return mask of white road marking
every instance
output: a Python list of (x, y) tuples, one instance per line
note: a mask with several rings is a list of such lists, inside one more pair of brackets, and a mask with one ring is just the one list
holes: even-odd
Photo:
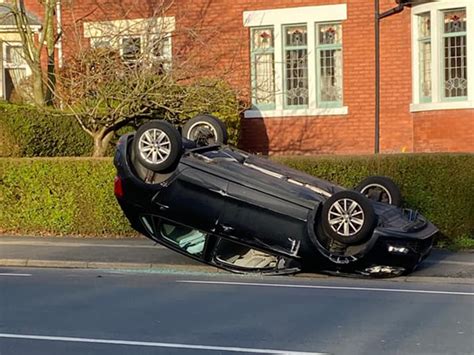
[(0, 333), (0, 338), (19, 339), (70, 342), (104, 344), (118, 345), (139, 346), (163, 348), (188, 349), (199, 350), (234, 352), (240, 352), (266, 354), (285, 354), (304, 355), (308, 354), (317, 355), (322, 355), (326, 353), (312, 352), (306, 352), (282, 350), (235, 347), (216, 346), (198, 345), (174, 343), (153, 342), (135, 341), (122, 340), (70, 337), (48, 336), (18, 334)]
[(32, 274), (28, 274), (14, 273), (0, 273), (0, 276), (11, 276), (16, 277), (14, 276), (21, 277), (28, 277), (32, 276)]
[(291, 288), (323, 289), (330, 290), (339, 290), (358, 291), (381, 292), (406, 293), (427, 294), (451, 295), (474, 296), (473, 292), (440, 291), (410, 289), (380, 288), (358, 287), (329, 286), (309, 285), (287, 284), (258, 283), (231, 282), (215, 281), (206, 281), (184, 280), (176, 280), (177, 283), (205, 284), (218, 285), (252, 286), (272, 287)]

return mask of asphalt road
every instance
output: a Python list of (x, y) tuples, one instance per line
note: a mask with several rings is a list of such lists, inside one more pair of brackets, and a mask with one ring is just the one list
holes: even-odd
[(143, 273), (91, 270), (56, 269), (0, 268), (0, 355), (45, 354), (182, 354), (281, 353), (304, 352), (340, 354), (474, 354), (474, 287), (468, 284), (444, 283), (403, 283), (387, 280), (368, 280), (335, 278), (313, 279), (290, 277), (240, 277), (226, 274), (149, 272)]

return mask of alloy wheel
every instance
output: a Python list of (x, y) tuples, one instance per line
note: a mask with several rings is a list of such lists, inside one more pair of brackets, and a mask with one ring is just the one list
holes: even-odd
[(217, 137), (218, 135), (215, 128), (212, 125), (205, 122), (197, 122), (189, 128), (188, 134), (186, 138), (192, 140), (196, 142), (200, 145), (206, 145), (215, 144), (217, 141)]
[(379, 184), (374, 183), (366, 186), (360, 191), (361, 193), (370, 199), (373, 199), (379, 202), (383, 202), (385, 203), (392, 204), (392, 197), (388, 189), (383, 186)]
[(364, 224), (364, 212), (360, 204), (351, 199), (345, 198), (337, 200), (330, 206), (328, 216), (328, 222), (333, 231), (342, 236), (347, 237), (357, 234), (362, 228)]
[(171, 144), (170, 137), (166, 133), (159, 129), (152, 128), (144, 132), (140, 138), (138, 146), (141, 157), (147, 162), (151, 164), (159, 164), (167, 160), (171, 152)]

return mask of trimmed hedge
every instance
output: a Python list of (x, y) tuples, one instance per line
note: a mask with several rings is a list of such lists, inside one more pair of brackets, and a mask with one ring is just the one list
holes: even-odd
[(113, 192), (113, 180), (115, 171), (110, 158), (97, 159), (87, 158), (0, 158), (0, 233), (48, 234), (61, 235), (128, 235), (133, 234), (116, 201)]
[(67, 116), (59, 111), (47, 110), (39, 110), (33, 106), (23, 105), (16, 105), (5, 103), (0, 103), (0, 157), (38, 157), (61, 156), (80, 156), (91, 155), (93, 142), (91, 138), (82, 130), (75, 118), (71, 116)]
[[(2, 158), (0, 162), (0, 233), (48, 234), (87, 235), (134, 235), (115, 200), (113, 193), (113, 179), (115, 171), (110, 158), (99, 159), (83, 158), (33, 158), (15, 159)], [(468, 248), (474, 247), (474, 154), (435, 154), (417, 155), (408, 154), (371, 157), (279, 157), (274, 159), (292, 167), (351, 188), (368, 175), (384, 175), (392, 177), (399, 185), (405, 198), (405, 205), (416, 208), (440, 228), (442, 233), (439, 240), (442, 245), (451, 245)]]

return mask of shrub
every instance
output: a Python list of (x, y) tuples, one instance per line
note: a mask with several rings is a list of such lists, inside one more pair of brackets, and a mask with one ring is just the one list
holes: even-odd
[(73, 117), (62, 114), (58, 111), (48, 111), (40, 110), (32, 106), (22, 105), (15, 105), (4, 103), (0, 103), (0, 157), (29, 157), (68, 156), (79, 156), (90, 155), (92, 148), (92, 140), (81, 128), (77, 122)]
[(0, 232), (7, 233), (74, 235), (121, 235), (133, 233), (117, 203), (113, 194), (113, 180), (115, 171), (110, 158), (101, 159), (83, 158), (0, 158)]

